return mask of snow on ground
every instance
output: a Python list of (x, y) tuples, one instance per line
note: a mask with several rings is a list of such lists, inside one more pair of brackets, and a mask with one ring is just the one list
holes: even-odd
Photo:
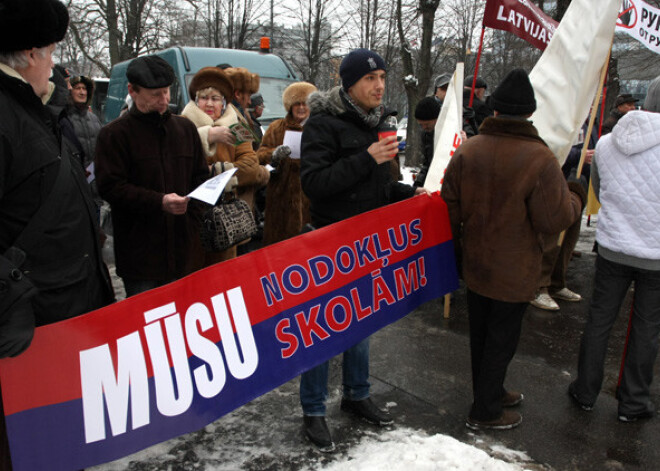
[[(518, 465), (506, 462), (489, 456), (486, 452), (461, 442), (449, 436), (438, 434), (429, 436), (424, 433), (408, 429), (397, 429), (380, 434), (371, 433), (365, 436), (358, 445), (350, 450), (347, 457), (336, 461), (320, 469), (327, 471), (343, 471), (347, 470), (374, 471), (386, 470), (390, 471), (440, 471), (515, 471), (524, 469)], [(517, 460), (528, 460), (524, 454), (497, 445), (497, 452), (504, 456), (512, 457)], [(306, 468), (310, 471), (317, 468)]]

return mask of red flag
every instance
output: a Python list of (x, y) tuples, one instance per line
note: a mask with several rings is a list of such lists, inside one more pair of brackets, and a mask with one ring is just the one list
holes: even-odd
[(483, 26), (510, 32), (541, 50), (545, 50), (554, 33), (558, 23), (547, 15), (529, 0), (487, 0), (483, 22)]

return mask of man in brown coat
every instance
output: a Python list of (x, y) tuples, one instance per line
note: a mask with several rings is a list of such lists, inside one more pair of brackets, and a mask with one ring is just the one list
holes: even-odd
[(178, 279), (203, 267), (204, 257), (199, 235), (202, 205), (185, 196), (210, 176), (196, 126), (186, 118), (172, 115), (169, 110), (170, 86), (174, 80), (174, 72), (169, 64), (157, 56), (145, 56), (133, 60), (126, 70), (133, 105), (127, 113), (101, 129), (96, 146), (96, 179), (101, 197), (110, 203), (112, 212), (117, 272), (123, 279), (128, 297)]
[(520, 68), (508, 74), (491, 96), (496, 115), (485, 120), (480, 129), (480, 134), (466, 141), (455, 153), (447, 169), (441, 193), (448, 206), (454, 241), (461, 252), (462, 272), (467, 288), (474, 400), (466, 424), (470, 429), (510, 429), (521, 423), (522, 415), (505, 408), (519, 404), (524, 397), (520, 392), (508, 392), (503, 386), (507, 368), (515, 353), (520, 335), (523, 314), (539, 283), (542, 256), (541, 235), (559, 233), (578, 218), (586, 198), (586, 191), (577, 183), (567, 184), (557, 160), (528, 119), (536, 108), (534, 92), (526, 72)]

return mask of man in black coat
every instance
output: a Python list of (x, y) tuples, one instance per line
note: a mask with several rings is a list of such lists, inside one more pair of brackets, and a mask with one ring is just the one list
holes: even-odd
[[(92, 198), (81, 168), (73, 162), (56, 126), (56, 118), (41, 101), (48, 93), (55, 43), (63, 39), (68, 25), (68, 13), (65, 6), (58, 0), (0, 0), (0, 135), (0, 247), (0, 358), (18, 355), (29, 346), (35, 327), (76, 316), (102, 307), (112, 302), (114, 297), (109, 276), (102, 260)], [(0, 404), (0, 469), (10, 469), (3, 412)]]
[[(302, 139), (301, 166), (301, 182), (303, 191), (309, 197), (312, 223), (316, 227), (322, 227), (412, 196), (427, 192), (392, 180), (391, 163), (399, 149), (395, 135), (379, 140), (378, 131), (388, 117), (395, 114), (382, 105), (387, 65), (378, 54), (366, 49), (357, 49), (350, 52), (343, 60), (340, 66), (342, 85), (322, 94), (312, 94), (308, 100), (311, 115), (304, 128)], [(393, 422), (389, 413), (378, 408), (369, 398), (369, 343), (368, 337), (343, 353), (344, 382), (341, 408), (379, 426)], [(331, 451), (334, 445), (325, 420), (328, 374), (328, 361), (302, 374), (300, 390), (305, 432), (309, 439), (323, 451)]]

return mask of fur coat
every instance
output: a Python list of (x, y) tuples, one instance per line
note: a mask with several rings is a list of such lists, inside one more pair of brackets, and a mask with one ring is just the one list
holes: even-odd
[[(302, 191), (300, 180), (300, 160), (287, 157), (282, 159), (267, 185), (263, 242), (266, 246), (298, 235), (304, 225), (310, 222), (309, 207), (309, 201)], [(275, 148), (283, 143), (285, 131), (297, 131), (301, 132), (303, 128), (289, 114), (284, 118), (273, 122), (266, 131), (257, 155), (261, 163), (270, 163), (272, 153)]]

